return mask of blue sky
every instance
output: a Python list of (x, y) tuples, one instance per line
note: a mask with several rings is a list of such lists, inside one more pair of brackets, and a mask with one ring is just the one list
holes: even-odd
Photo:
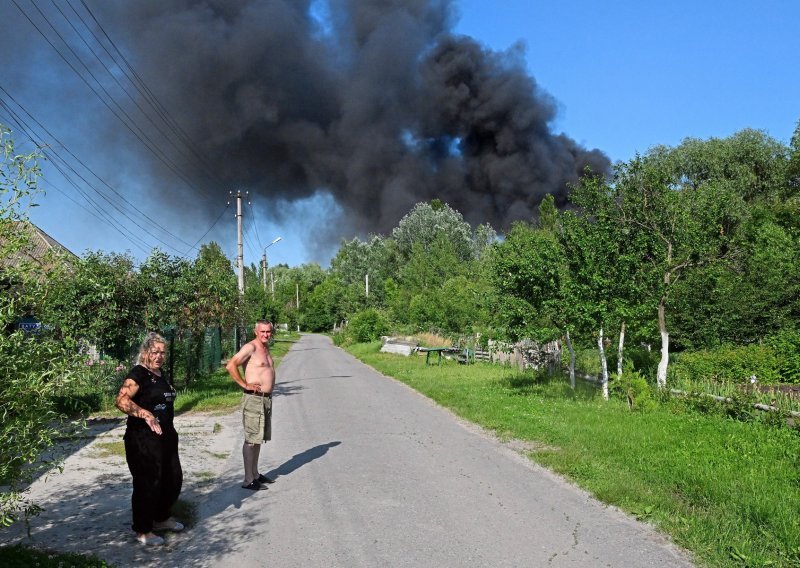
[[(531, 0), (459, 0), (460, 15), (453, 31), (471, 36), (493, 50), (523, 50), (526, 66), (535, 81), (556, 100), (559, 111), (552, 130), (564, 133), (586, 147), (600, 149), (614, 161), (628, 159), (658, 144), (675, 145), (685, 138), (724, 137), (744, 128), (760, 129), (787, 143), (800, 117), (800, 77), (795, 64), (800, 48), (800, 1), (782, 0), (762, 2), (707, 0), (659, 2), (564, 0), (543, 2)], [(245, 206), (245, 215), (258, 221), (250, 229), (245, 245), (245, 263), (259, 262), (263, 247), (278, 235), (284, 238), (268, 250), (270, 263), (299, 264), (315, 260), (326, 267), (331, 254), (311, 246), (308, 234), (338, 208), (332, 199), (320, 194), (302, 201), (274, 203), (255, 202)], [(44, 183), (46, 194), (32, 213), (32, 219), (56, 239), (78, 254), (88, 249), (130, 253), (140, 260), (147, 255), (122, 236), (91, 217), (60, 189)], [(234, 211), (219, 203), (224, 216), (207, 238), (217, 240), (232, 259), (236, 248)], [(183, 241), (194, 242), (208, 226), (180, 228)], [(284, 212), (279, 219), (262, 220), (261, 212), (271, 206)], [(157, 216), (159, 204), (141, 202), (141, 206)], [(58, 85), (49, 85), (42, 96), (57, 96)], [(62, 64), (48, 59), (43, 65)], [(47, 174), (57, 184), (57, 176)]]
[(490, 3), (478, 0), (462, 0), (459, 31), (476, 37), (496, 49), (505, 49), (522, 40), (530, 73), (560, 102), (560, 116), (555, 126), (589, 147), (599, 147), (615, 161), (628, 159), (656, 144), (675, 145), (685, 138), (724, 137), (744, 128), (763, 129), (775, 138), (788, 142), (800, 116), (800, 77), (796, 62), (800, 47), (800, 3), (790, 0), (769, 0), (759, 3), (742, 0), (675, 0), (668, 2), (562, 0), (548, 1), (502, 0)]

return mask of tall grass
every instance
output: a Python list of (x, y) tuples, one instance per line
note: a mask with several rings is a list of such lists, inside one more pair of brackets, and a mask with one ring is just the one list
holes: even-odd
[(528, 440), (540, 449), (529, 453), (531, 459), (575, 481), (606, 503), (613, 504), (653, 524), (710, 566), (800, 566), (800, 435), (782, 422), (739, 421), (722, 412), (702, 413), (690, 401), (666, 397), (650, 412), (630, 412), (621, 400), (603, 401), (592, 388), (584, 387), (573, 392), (564, 381), (489, 364), (425, 366), (424, 357), (408, 357), (378, 353), (379, 343), (351, 346), (352, 353), (385, 374), (401, 380), (466, 419), (496, 432), (500, 437)]

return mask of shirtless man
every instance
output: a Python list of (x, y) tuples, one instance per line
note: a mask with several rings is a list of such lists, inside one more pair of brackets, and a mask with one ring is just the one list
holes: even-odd
[[(268, 488), (266, 484), (276, 481), (257, 472), (261, 443), (271, 439), (271, 423), (272, 395), (275, 379), (275, 370), (268, 346), (273, 330), (273, 324), (264, 320), (259, 320), (254, 327), (255, 339), (247, 343), (226, 363), (226, 368), (232, 378), (244, 391), (242, 404), (245, 439), (243, 446), (244, 476), (243, 488), (253, 490), (263, 490)], [(244, 370), (244, 379), (240, 371), (240, 365)]]

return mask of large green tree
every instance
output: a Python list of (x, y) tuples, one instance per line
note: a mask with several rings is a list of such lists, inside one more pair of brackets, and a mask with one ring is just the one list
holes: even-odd
[(728, 139), (687, 140), (675, 148), (659, 147), (616, 168), (613, 183), (614, 203), (620, 223), (630, 239), (647, 243), (648, 251), (642, 266), (657, 306), (657, 318), (661, 340), (661, 360), (658, 366), (657, 383), (661, 388), (666, 385), (669, 350), (667, 311), (676, 283), (696, 271), (720, 262), (734, 262), (738, 253), (737, 232), (748, 214), (747, 202), (768, 194), (782, 174), (773, 168), (764, 168), (771, 162), (772, 148), (779, 150), (777, 146), (767, 142), (762, 134), (752, 131), (744, 131)]
[(437, 199), (429, 203), (419, 203), (407, 214), (401, 220), (391, 234), (401, 259), (409, 258), (412, 254), (415, 245), (426, 253), (434, 244), (437, 237), (441, 236), (451, 243), (454, 254), (459, 260), (466, 261), (476, 258), (476, 242), (470, 225), (463, 220), (463, 215)]
[(505, 322), (509, 336), (513, 339), (529, 338), (540, 341), (548, 341), (559, 337), (559, 331), (552, 318), (560, 297), (563, 255), (559, 243), (553, 233), (537, 229), (526, 223), (519, 222), (514, 224), (502, 243), (497, 245), (493, 256), (492, 269), (493, 282), (498, 292), (501, 319)]
[(163, 330), (169, 326), (175, 326), (182, 318), (183, 307), (187, 304), (194, 293), (193, 283), (190, 278), (191, 262), (184, 258), (171, 256), (155, 248), (148, 257), (141, 265), (139, 269), (139, 284), (142, 288), (144, 300), (144, 325), (147, 330)]

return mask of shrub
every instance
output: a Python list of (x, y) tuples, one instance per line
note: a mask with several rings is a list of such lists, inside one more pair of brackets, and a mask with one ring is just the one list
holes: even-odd
[(671, 372), (678, 383), (705, 381), (737, 383), (746, 383), (751, 375), (756, 375), (761, 384), (771, 384), (782, 382), (780, 358), (776, 350), (767, 345), (750, 345), (737, 347), (726, 345), (714, 349), (680, 354), (671, 368)]
[(778, 371), (784, 383), (800, 383), (800, 331), (796, 330), (783, 330), (765, 341), (766, 345), (772, 348), (776, 355), (778, 366)]
[(347, 329), (347, 334), (350, 335), (355, 342), (364, 343), (376, 340), (385, 333), (388, 328), (385, 316), (379, 311), (371, 308), (354, 314), (350, 320)]
[(610, 391), (612, 395), (620, 398), (626, 401), (630, 410), (634, 411), (645, 411), (652, 408), (655, 404), (651, 388), (644, 376), (637, 371), (634, 371), (631, 366), (626, 366), (626, 370), (623, 373), (622, 378), (615, 378), (610, 384)]

